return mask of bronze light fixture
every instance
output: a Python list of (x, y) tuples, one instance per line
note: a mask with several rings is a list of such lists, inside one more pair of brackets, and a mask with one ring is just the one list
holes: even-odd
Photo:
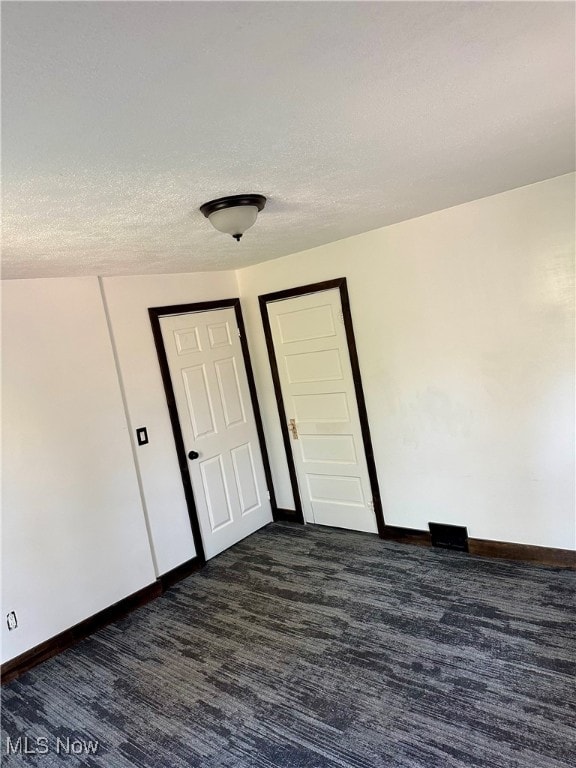
[(222, 197), (203, 204), (199, 209), (217, 230), (229, 234), (239, 242), (245, 231), (255, 223), (258, 213), (263, 209), (266, 203), (266, 197), (258, 194), (246, 194)]

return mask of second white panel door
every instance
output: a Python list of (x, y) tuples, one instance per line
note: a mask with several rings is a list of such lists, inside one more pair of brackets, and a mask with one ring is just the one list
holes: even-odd
[(292, 298), (268, 302), (267, 307), (284, 405), (291, 435), (290, 444), (292, 449), (304, 515), (307, 522), (377, 533), (377, 526), (345, 329), (339, 290), (331, 289)]
[(206, 559), (210, 558), (272, 521), (272, 515), (263, 463), (235, 315), (233, 308), (161, 317), (160, 324), (185, 448), (189, 458), (188, 464)]

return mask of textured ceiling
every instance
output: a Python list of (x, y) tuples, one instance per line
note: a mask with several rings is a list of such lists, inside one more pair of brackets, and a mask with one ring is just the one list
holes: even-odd
[[(549, 2), (350, 2), (3, 2), (3, 277), (163, 273), (238, 268), (574, 170), (574, 4)], [(269, 204), (240, 244), (212, 229), (197, 208), (212, 197), (254, 191), (269, 196)]]

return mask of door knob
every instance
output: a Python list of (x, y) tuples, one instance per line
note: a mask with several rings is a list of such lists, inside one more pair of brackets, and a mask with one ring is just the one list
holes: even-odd
[(199, 458), (199, 453), (193, 450), (188, 453), (188, 458), (191, 460), (195, 460)]

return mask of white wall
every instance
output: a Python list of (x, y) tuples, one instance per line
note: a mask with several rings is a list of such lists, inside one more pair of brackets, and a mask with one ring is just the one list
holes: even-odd
[[(11, 281), (2, 283), (3, 303), (3, 490), (2, 561), (3, 577), (2, 614), (2, 660), (8, 660), (153, 582), (155, 577), (114, 361), (97, 278), (73, 278)], [(20, 627), (7, 631), (6, 613), (16, 611)]]
[(257, 301), (258, 294), (342, 276), (346, 276), (386, 522), (394, 525), (426, 529), (428, 520), (467, 525), (472, 537), (562, 548), (576, 548), (574, 498), (574, 175), (570, 174), (241, 270), (237, 272), (279, 507), (293, 508), (277, 413)]
[(151, 533), (158, 574), (163, 574), (194, 556), (195, 551), (168, 411), (147, 308), (238, 297), (236, 275), (230, 271), (192, 274), (116, 277), (103, 278), (102, 282), (127, 402), (132, 440), (138, 427), (147, 426), (149, 445), (134, 446), (148, 521)]

